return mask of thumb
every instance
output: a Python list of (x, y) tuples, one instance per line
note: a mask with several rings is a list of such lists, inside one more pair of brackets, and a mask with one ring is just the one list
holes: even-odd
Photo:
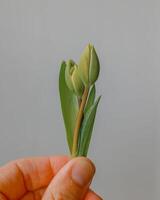
[(70, 200), (81, 200), (84, 196), (88, 190), (90, 184), (95, 172), (95, 168), (92, 162), (88, 159), (83, 157), (78, 157), (80, 158), (75, 158), (69, 161), (58, 173), (51, 182), (46, 191), (43, 197), (43, 200)]

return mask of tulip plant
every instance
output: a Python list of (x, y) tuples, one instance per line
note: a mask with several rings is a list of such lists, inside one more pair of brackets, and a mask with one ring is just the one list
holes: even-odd
[(73, 157), (78, 156), (87, 156), (89, 146), (91, 138), (97, 107), (100, 99), (100, 95), (95, 101), (95, 96), (96, 92), (95, 83), (99, 75), (100, 67), (99, 60), (97, 54), (93, 45), (88, 44), (84, 50), (77, 65), (73, 60), (69, 60), (66, 62), (62, 61), (59, 77), (59, 88), (61, 104), (64, 122), (66, 130), (68, 144), (70, 152)]

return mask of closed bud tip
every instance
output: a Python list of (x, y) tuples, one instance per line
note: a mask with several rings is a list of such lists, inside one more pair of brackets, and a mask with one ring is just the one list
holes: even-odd
[(99, 75), (100, 66), (98, 57), (95, 49), (93, 45), (92, 44), (88, 44), (85, 48), (80, 58), (79, 65), (79, 72), (81, 79), (85, 85), (85, 86), (89, 86), (88, 87), (94, 84), (97, 79)]

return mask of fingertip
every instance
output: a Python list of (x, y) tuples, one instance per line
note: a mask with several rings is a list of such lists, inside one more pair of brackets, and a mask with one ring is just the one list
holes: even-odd
[(96, 168), (94, 163), (93, 162), (93, 161), (86, 157), (80, 156), (78, 157), (73, 158), (71, 159), (75, 162), (82, 161), (83, 162), (84, 161), (90, 165), (91, 165), (92, 168), (95, 174), (96, 171)]
[(95, 171), (96, 167), (95, 169), (95, 163), (94, 165), (93, 161), (88, 158), (83, 156), (79, 156), (79, 157), (72, 158), (72, 160), (84, 160), (91, 164)]
[(61, 169), (50, 184), (44, 196), (44, 199), (49, 199), (50, 196), (54, 196), (55, 199), (61, 199), (59, 198), (77, 200), (82, 199), (88, 190), (88, 188), (91, 182), (95, 172), (95, 167), (92, 161), (87, 158), (81, 157), (76, 157), (78, 158), (73, 158), (63, 167)]
[(92, 161), (87, 158), (83, 157), (79, 157), (72, 160), (72, 179), (78, 184), (82, 186), (90, 184), (91, 181), (95, 173), (95, 166)]

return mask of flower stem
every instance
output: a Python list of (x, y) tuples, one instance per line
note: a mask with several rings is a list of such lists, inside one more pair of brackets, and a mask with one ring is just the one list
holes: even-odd
[(82, 99), (79, 110), (77, 117), (74, 131), (73, 136), (73, 140), (72, 153), (72, 157), (75, 157), (77, 152), (78, 144), (78, 140), (79, 132), (80, 128), (83, 115), (84, 108), (87, 100), (89, 89), (90, 88), (86, 87), (83, 94)]

